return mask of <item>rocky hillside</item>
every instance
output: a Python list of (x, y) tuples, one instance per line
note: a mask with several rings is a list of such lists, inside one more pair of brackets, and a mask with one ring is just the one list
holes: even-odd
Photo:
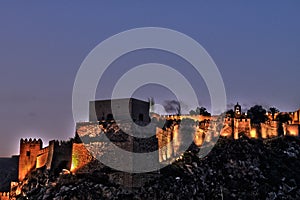
[(3, 192), (9, 191), (11, 181), (15, 181), (18, 180), (18, 158), (19, 157), (15, 156), (11, 158), (0, 158), (0, 184), (0, 192), (5, 191)]
[(236, 140), (221, 139), (207, 157), (203, 159), (198, 158), (196, 149), (186, 153), (181, 160), (161, 170), (160, 174), (158, 178), (147, 183), (143, 187), (137, 188), (126, 188), (113, 182), (109, 177), (110, 170), (95, 170), (88, 174), (73, 175), (67, 174), (56, 177), (46, 172), (39, 171), (33, 172), (27, 180), (23, 183), (22, 194), (17, 199), (131, 199), (250, 199), (300, 199), (300, 142), (298, 138), (286, 137), (276, 139), (268, 141), (252, 140), (242, 136), (240, 139)]

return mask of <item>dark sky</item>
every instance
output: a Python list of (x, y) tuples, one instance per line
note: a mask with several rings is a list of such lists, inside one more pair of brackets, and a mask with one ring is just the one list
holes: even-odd
[[(176, 3), (172, 1), (156, 2), (148, 2), (132, 1), (128, 2), (120, 1), (116, 3), (94, 2), (90, 3), (73, 1), (24, 2), (1, 1), (0, 6), (0, 113), (0, 156), (7, 156), (18, 153), (19, 138), (24, 137), (41, 137), (47, 145), (49, 139), (66, 139), (74, 136), (74, 124), (71, 107), (73, 83), (78, 69), (82, 61), (95, 46), (105, 39), (122, 31), (133, 28), (150, 26), (170, 28), (184, 33), (198, 41), (209, 53), (217, 65), (223, 77), (226, 89), (228, 106), (238, 101), (246, 108), (255, 104), (263, 104), (266, 108), (274, 105), (282, 111), (294, 111), (300, 107), (299, 79), (300, 75), (300, 58), (299, 54), (300, 38), (300, 1), (294, 1), (252, 1), (245, 2), (229, 1), (218, 3)], [(152, 59), (166, 63), (170, 60), (168, 56), (159, 56), (159, 52), (142, 52), (138, 52), (116, 62), (112, 72), (118, 74), (118, 66), (129, 66), (138, 61), (148, 62)], [(209, 98), (205, 97), (205, 87), (199, 78), (199, 88), (203, 88), (202, 99), (203, 106), (209, 105)], [(137, 91), (137, 96), (148, 90), (158, 97), (165, 92), (154, 94), (155, 86), (149, 87), (142, 92)], [(109, 91), (98, 91), (97, 98), (106, 98)], [(172, 59), (171, 65), (181, 67), (185, 64), (180, 61), (176, 62)], [(193, 80), (196, 85), (198, 80)]]

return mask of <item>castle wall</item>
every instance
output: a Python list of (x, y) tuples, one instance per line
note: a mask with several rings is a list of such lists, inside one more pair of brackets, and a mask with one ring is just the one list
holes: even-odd
[(250, 119), (234, 119), (234, 139), (238, 139), (239, 137), (239, 133), (244, 133), (249, 136), (250, 136), (251, 126)]
[(11, 182), (10, 189), (10, 199), (15, 200), (16, 198), (16, 196), (20, 195), (22, 190), (21, 184), (18, 183), (20, 182)]
[[(107, 128), (104, 128), (102, 124), (90, 122), (91, 123), (77, 123), (77, 128), (76, 133), (80, 136), (85, 147), (93, 156), (95, 158), (99, 160), (108, 159), (112, 165), (122, 167), (123, 163), (130, 163), (130, 166), (126, 167), (136, 166), (140, 166), (145, 163), (138, 163), (138, 165), (134, 164), (138, 161), (133, 158), (121, 157), (120, 159), (112, 154), (116, 153), (115, 146), (126, 151), (131, 152), (142, 153), (155, 152), (158, 148), (158, 143), (157, 139), (154, 135), (157, 127), (149, 126), (143, 127), (135, 126), (131, 123), (122, 123), (122, 130), (114, 123), (107, 124)], [(152, 164), (154, 165), (158, 165), (158, 152), (157, 155), (149, 154), (145, 154), (149, 157), (146, 159), (152, 161), (151, 163), (147, 163), (147, 167)], [(139, 137), (139, 134), (144, 135), (150, 136), (146, 138)], [(74, 156), (74, 147), (73, 149), (73, 158)], [(132, 135), (138, 136), (134, 138)], [(73, 161), (72, 166), (75, 165)], [(107, 141), (108, 138), (111, 141)], [(121, 131), (125, 130), (126, 132)]]
[[(177, 138), (178, 131), (172, 131), (174, 130), (170, 128), (166, 130), (160, 129), (162, 128), (157, 128), (156, 132), (156, 136), (158, 140), (159, 162), (163, 162), (168, 160), (172, 158), (174, 153), (174, 151), (176, 151), (176, 143), (175, 146), (171, 145), (171, 144), (173, 137)], [(172, 134), (174, 133), (175, 135)], [(175, 150), (174, 149), (175, 147)]]
[[(21, 182), (31, 170), (35, 168), (40, 168), (46, 166), (47, 169), (70, 169), (73, 173), (84, 167), (94, 159), (91, 153), (96, 146), (97, 154), (108, 152), (111, 148), (111, 142), (104, 141), (96, 142), (89, 144), (66, 142), (50, 141), (48, 147), (42, 148), (42, 141), (34, 139), (25, 140), (20, 139), (20, 155), (18, 158), (18, 178)], [(165, 130), (156, 127), (156, 138), (149, 142), (144, 142), (139, 139), (135, 139), (131, 137), (127, 137), (122, 140), (112, 140), (114, 144), (125, 150), (133, 152), (143, 152), (149, 150), (149, 146), (153, 148), (149, 151), (159, 149), (158, 157), (148, 159), (157, 159), (161, 162), (167, 162), (172, 160), (180, 152), (181, 138), (180, 131), (177, 125), (173, 125)], [(277, 121), (269, 121), (256, 126), (251, 126), (250, 119), (225, 118), (223, 124), (224, 126), (220, 134), (228, 137), (233, 134), (235, 139), (238, 139), (239, 133), (243, 132), (251, 138), (257, 138), (259, 132), (262, 138), (277, 137), (279, 124)], [(181, 116), (164, 116), (165, 119), (171, 119), (175, 120), (182, 119), (192, 119), (196, 121), (205, 123), (203, 127), (200, 126), (195, 129), (194, 142), (197, 146), (201, 146), (205, 141), (209, 142), (211, 138), (217, 136), (217, 123), (212, 120), (216, 117), (210, 117), (197, 115), (193, 116), (187, 115)], [(97, 123), (81, 123), (77, 126), (79, 134), (82, 130), (84, 136), (99, 136), (99, 134), (104, 134), (103, 127)], [(283, 126), (285, 135), (299, 136), (300, 132), (300, 124), (284, 124)], [(0, 200), (5, 199), (9, 199), (9, 192), (0, 192)], [(143, 104), (139, 105), (140, 102), (132, 104), (138, 107), (128, 108), (137, 111), (140, 105), (142, 110), (146, 109)], [(293, 114), (293, 122), (299, 121), (299, 110)], [(132, 115), (139, 118), (140, 113), (138, 112)], [(16, 185), (11, 185), (11, 187), (16, 187), (18, 182), (12, 182)], [(202, 122), (206, 120), (212, 123)]]
[(148, 122), (150, 118), (149, 116), (149, 112), (150, 106), (149, 102), (147, 102), (135, 99), (130, 99), (132, 100), (130, 114), (131, 112), (132, 118), (133, 120), (140, 121)]
[(300, 109), (298, 110), (293, 113), (292, 120), (292, 124), (300, 124)]
[(196, 131), (194, 138), (194, 141), (195, 145), (199, 147), (203, 145), (205, 137), (205, 133), (203, 129), (199, 128), (197, 128)]
[[(173, 125), (165, 130), (160, 128), (156, 128), (156, 136), (158, 143), (159, 162), (171, 163), (178, 157), (179, 157), (182, 152), (193, 143), (197, 146), (201, 146), (205, 142), (210, 142), (212, 138), (216, 136), (214, 128), (215, 123), (211, 123), (214, 124), (205, 131), (198, 127), (193, 126), (183, 127), (180, 129), (178, 125)], [(183, 130), (187, 128), (190, 130)], [(191, 131), (190, 133), (189, 135), (189, 131)]]
[(49, 153), (49, 147), (45, 147), (47, 148), (42, 148), (44, 149), (40, 150), (37, 157), (36, 168), (40, 168), (46, 166), (47, 164), (48, 157)]
[(31, 138), (29, 140), (25, 139), (26, 140), (21, 139), (20, 142), (20, 147), (19, 166), (19, 181), (22, 181), (31, 170), (35, 168), (38, 154), (42, 148), (42, 142), (39, 138), (39, 140), (34, 139), (33, 141)]
[(263, 139), (268, 138), (274, 137), (278, 136), (278, 131), (279, 123), (276, 121), (269, 121), (265, 123), (261, 123), (261, 136)]
[(93, 158), (92, 156), (87, 149), (83, 143), (73, 143), (72, 150), (72, 155), (71, 168), (71, 172), (75, 172), (86, 165), (87, 164), (93, 160)]
[(227, 118), (224, 118), (223, 127), (220, 133), (220, 136), (227, 137), (232, 137), (233, 131), (233, 126), (232, 126), (234, 122), (234, 119), (229, 117), (225, 117)]
[(290, 125), (285, 125), (284, 130), (285, 128), (284, 134), (286, 135), (295, 136), (299, 136), (300, 134), (300, 125), (298, 124), (288, 124)]
[(225, 137), (226, 137), (230, 138), (232, 135), (232, 127), (227, 125), (225, 125), (221, 131), (220, 136)]
[(257, 128), (253, 127), (252, 126), (249, 137), (252, 138), (258, 138)]
[[(224, 118), (223, 129), (221, 129), (220, 134), (222, 136), (227, 137), (231, 137), (233, 133), (236, 140), (238, 138), (238, 134), (243, 132), (244, 133), (249, 136), (250, 136), (251, 126), (251, 120), (247, 118), (245, 119), (239, 119), (227, 117), (228, 118)], [(208, 123), (211, 127), (209, 128), (214, 131), (215, 131), (213, 127), (212, 126), (217, 125), (213, 122), (218, 120), (218, 116), (212, 116), (192, 115), (184, 115), (180, 116), (166, 116), (165, 119), (174, 120), (191, 119), (195, 121), (201, 122), (207, 120), (205, 121), (209, 121), (212, 123)], [(203, 127), (201, 127), (201, 129), (206, 129)], [(201, 133), (197, 133), (198, 136)]]
[(177, 116), (177, 115), (161, 116), (152, 114), (152, 116), (157, 118), (158, 119), (160, 118), (168, 120), (178, 120), (187, 119), (191, 119), (195, 121), (199, 121), (200, 122), (206, 120), (213, 120), (211, 121), (217, 120), (217, 116), (211, 116), (195, 115), (183, 115)]
[(54, 144), (54, 143), (50, 141), (49, 143), (48, 150), (47, 160), (45, 165), (47, 170), (50, 170), (51, 168), (53, 158), (54, 152), (54, 147), (55, 149)]
[(54, 140), (49, 142), (49, 146), (40, 150), (38, 155), (37, 157), (36, 168), (46, 167), (46, 169), (51, 170), (55, 170), (68, 169), (68, 171), (71, 167), (72, 147), (72, 143), (70, 142), (64, 142), (54, 141)]
[(0, 192), (0, 200), (9, 200), (9, 192)]
[(70, 170), (71, 168), (72, 149), (72, 143), (70, 142), (64, 142), (54, 141), (50, 141), (49, 144), (49, 146), (53, 146), (54, 147), (51, 162), (51, 169), (60, 171), (62, 169), (66, 169)]
[[(132, 119), (135, 120), (139, 120), (141, 114), (143, 116), (143, 120), (141, 121), (149, 121), (149, 112), (150, 106), (149, 102), (147, 102), (140, 100), (132, 98), (129, 99), (123, 99), (105, 100), (93, 101), (89, 102), (89, 121), (92, 122), (104, 120), (108, 120), (108, 116), (112, 114), (114, 114), (116, 119), (121, 118), (125, 116), (125, 112), (131, 114)], [(111, 111), (114, 110), (114, 113)], [(112, 110), (112, 106), (114, 106), (113, 108)]]

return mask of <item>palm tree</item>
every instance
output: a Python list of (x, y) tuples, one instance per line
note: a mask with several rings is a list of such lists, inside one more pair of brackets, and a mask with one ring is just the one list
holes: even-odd
[(272, 108), (269, 108), (269, 111), (272, 115), (272, 119), (274, 122), (275, 118), (275, 114), (279, 112), (280, 111), (276, 108), (274, 107), (270, 107)]

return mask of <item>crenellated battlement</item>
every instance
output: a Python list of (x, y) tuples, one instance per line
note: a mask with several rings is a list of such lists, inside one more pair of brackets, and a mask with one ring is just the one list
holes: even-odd
[(45, 154), (43, 153), (48, 153), (49, 151), (49, 147), (46, 147), (44, 148), (40, 150), (39, 149), (38, 155)]
[(0, 192), (0, 200), (9, 200), (9, 194), (11, 193), (7, 192)]
[(0, 196), (9, 196), (9, 192), (0, 192)]
[(41, 139), (39, 138), (40, 139), (32, 138), (34, 139), (30, 138), (29, 139), (27, 138), (23, 139), (22, 137), (20, 140), (20, 144), (42, 144), (43, 143)]
[(20, 147), (19, 166), (19, 180), (22, 181), (31, 170), (35, 168), (36, 164), (37, 157), (40, 152), (40, 150), (42, 150), (43, 143), (41, 139), (31, 138), (27, 138), (23, 139), (23, 137), (20, 141)]
[(49, 142), (49, 146), (52, 145), (54, 145), (56, 147), (62, 147), (70, 144), (71, 143), (67, 141), (57, 140), (52, 140)]
[(234, 119), (235, 122), (241, 122), (239, 123), (244, 122), (250, 123), (250, 119), (246, 118), (242, 118), (238, 119)]
[[(150, 145), (144, 143), (140, 145), (139, 140), (127, 139), (122, 137), (120, 141), (122, 147), (129, 147), (136, 150), (147, 150), (148, 146), (154, 147), (158, 146), (158, 160), (161, 162), (170, 162), (180, 151), (181, 146), (189, 136), (189, 141), (193, 141), (196, 146), (206, 145), (220, 136), (238, 139), (241, 132), (252, 138), (265, 138), (277, 136), (279, 125), (279, 121), (270, 120), (259, 125), (251, 124), (251, 119), (245, 114), (241, 112), (241, 107), (238, 105), (235, 109), (235, 115), (206, 116), (200, 115), (159, 115), (154, 113), (150, 113), (154, 123), (156, 122), (160, 125), (166, 123), (161, 127), (157, 127), (151, 131), (155, 132), (156, 138), (152, 139)], [(63, 168), (75, 172), (83, 167), (88, 163), (94, 159), (90, 152), (93, 142), (89, 142), (88, 147), (83, 143), (75, 138), (79, 136), (94, 140), (99, 134), (114, 133), (119, 133), (120, 129), (116, 123), (111, 123), (111, 121), (81, 122), (76, 124), (76, 137), (69, 141), (52, 140), (47, 147), (43, 148), (43, 141), (39, 138), (20, 138), (19, 168), (18, 175), (19, 182), (24, 180), (27, 175), (34, 169), (47, 169), (59, 173)], [(298, 136), (300, 131), (300, 124), (284, 124), (283, 127), (285, 135), (291, 135)], [(11, 193), (7, 192), (0, 192), (0, 200), (5, 199), (9, 199), (9, 195), (14, 195), (11, 189)], [(103, 151), (109, 149), (105, 142), (96, 141), (96, 146), (100, 144)], [(295, 114), (294, 121), (299, 120), (300, 111)], [(18, 187), (18, 181), (13, 185), (12, 183), (11, 187)], [(185, 134), (185, 130), (189, 130), (191, 134)], [(137, 121), (137, 124), (143, 122), (143, 119)], [(115, 143), (120, 140), (114, 140)], [(128, 124), (128, 131), (130, 127)]]

